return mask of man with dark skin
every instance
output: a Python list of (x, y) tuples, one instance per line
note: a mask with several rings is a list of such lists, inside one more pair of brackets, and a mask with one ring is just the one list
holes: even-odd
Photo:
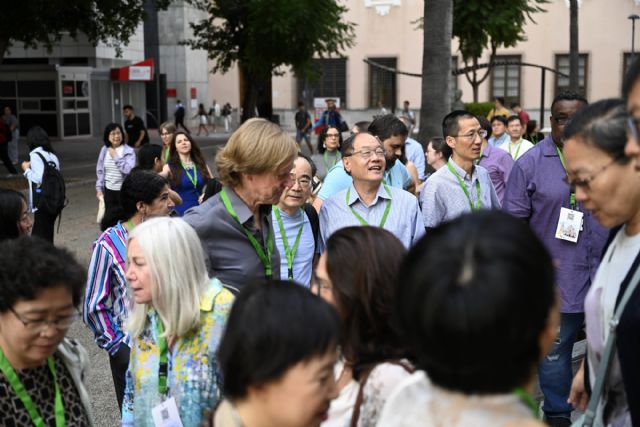
[[(562, 134), (567, 123), (577, 111), (587, 105), (586, 99), (576, 93), (564, 92), (556, 96), (551, 107), (551, 135), (542, 140), (515, 163), (508, 180), (502, 207), (513, 215), (526, 221), (546, 246), (556, 264), (556, 284), (559, 290), (559, 304), (561, 320), (558, 336), (550, 352), (543, 360), (539, 368), (540, 387), (544, 395), (543, 409), (547, 423), (553, 427), (570, 426), (573, 407), (567, 402), (572, 382), (572, 351), (577, 335), (584, 325), (584, 300), (599, 265), (601, 255), (608, 233), (576, 200), (575, 195), (564, 181), (566, 174), (564, 163)], [(557, 231), (561, 223), (561, 214), (563, 210), (582, 220), (577, 240), (570, 240)]]

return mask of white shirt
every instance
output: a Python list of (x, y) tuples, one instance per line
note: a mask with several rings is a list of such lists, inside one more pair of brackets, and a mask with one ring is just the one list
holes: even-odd
[(521, 157), (525, 153), (534, 146), (531, 142), (522, 138), (518, 141), (514, 143), (511, 142), (510, 137), (506, 142), (499, 146), (499, 148), (509, 153), (513, 159), (515, 161)]
[(485, 395), (468, 395), (447, 390), (432, 384), (423, 371), (418, 371), (398, 384), (394, 391), (388, 398), (377, 423), (377, 427), (500, 427), (506, 425), (529, 425), (534, 421), (532, 412), (515, 394)]
[[(120, 191), (125, 176), (118, 167), (108, 151), (104, 157), (105, 187), (112, 191)], [(124, 145), (120, 145), (115, 149), (117, 157), (122, 157), (124, 149)]]

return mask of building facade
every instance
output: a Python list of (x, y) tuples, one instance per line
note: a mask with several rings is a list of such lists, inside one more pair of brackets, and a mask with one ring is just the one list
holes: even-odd
[[(370, 117), (380, 111), (380, 104), (389, 110), (400, 109), (404, 100), (408, 100), (412, 108), (418, 109), (422, 103), (420, 78), (394, 74), (370, 65), (362, 60), (367, 59), (405, 72), (420, 73), (422, 66), (423, 33), (414, 22), (423, 16), (424, 1), (419, 0), (345, 0), (349, 10), (344, 19), (357, 24), (355, 46), (345, 52), (342, 58), (315, 60), (323, 75), (320, 81), (306, 85), (289, 72), (282, 76), (273, 78), (273, 104), (284, 125), (292, 125), (292, 113), (299, 99), (306, 99), (310, 85), (314, 97), (332, 96), (340, 98), (342, 109), (351, 122)], [(627, 17), (631, 14), (640, 13), (640, 0), (581, 0), (579, 11), (579, 41), (581, 86), (589, 100), (618, 96), (624, 71), (631, 58), (631, 22)], [(547, 12), (534, 14), (535, 23), (527, 22), (525, 29), (527, 40), (514, 47), (497, 51), (498, 59), (517, 61), (540, 65), (568, 73), (569, 33), (569, 8), (567, 0), (553, 0), (544, 6)], [(490, 101), (495, 96), (504, 96), (508, 102), (517, 101), (537, 120), (540, 111), (541, 85), (541, 71), (537, 68), (508, 65), (494, 68), (479, 88), (479, 102)], [(209, 97), (238, 105), (240, 101), (237, 68), (224, 75), (216, 74), (210, 76)], [(567, 78), (547, 72), (545, 76), (545, 110), (549, 107), (553, 96), (568, 85)], [(452, 89), (462, 90), (462, 102), (473, 102), (472, 89), (463, 74), (450, 79)], [(452, 39), (452, 62), (455, 69), (464, 67), (457, 48), (457, 41)], [(488, 53), (480, 62), (488, 62)], [(547, 111), (544, 125), (548, 125)]]

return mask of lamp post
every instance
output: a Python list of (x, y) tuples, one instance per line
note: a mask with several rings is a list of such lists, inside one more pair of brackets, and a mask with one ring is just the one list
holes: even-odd
[(631, 50), (631, 61), (633, 61), (635, 57), (635, 23), (637, 19), (640, 19), (640, 16), (636, 14), (632, 14), (627, 17), (632, 21), (632, 29)]

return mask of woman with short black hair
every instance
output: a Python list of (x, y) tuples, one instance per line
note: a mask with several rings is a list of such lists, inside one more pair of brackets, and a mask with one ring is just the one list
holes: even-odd
[(73, 426), (91, 426), (89, 397), (83, 383), (88, 369), (88, 354), (79, 344), (65, 336), (70, 327), (79, 316), (77, 309), (82, 295), (85, 272), (68, 251), (54, 246), (40, 237), (24, 237), (0, 241), (0, 251), (3, 255), (3, 260), (0, 264), (0, 358), (0, 425)]
[(218, 357), (223, 378), (223, 393), (226, 397), (216, 412), (214, 422), (215, 427), (317, 427), (326, 419), (331, 399), (337, 395), (332, 372), (337, 354), (340, 326), (338, 316), (330, 305), (301, 286), (285, 281), (274, 281), (267, 283), (255, 283), (244, 288), (237, 298), (231, 310), (219, 350)]
[(555, 341), (559, 318), (553, 266), (548, 252), (526, 223), (499, 211), (482, 211), (460, 217), (435, 229), (412, 248), (399, 270), (396, 308), (405, 338), (421, 369), (398, 386), (384, 408), (379, 425), (391, 427), (473, 426), (477, 427), (544, 426), (537, 420), (538, 404), (530, 395), (533, 390), (537, 366)]
[(94, 243), (86, 288), (83, 315), (85, 323), (94, 334), (97, 345), (108, 352), (117, 399), (121, 407), (125, 385), (125, 375), (128, 364), (130, 336), (124, 331), (123, 325), (129, 306), (125, 276), (126, 264), (126, 246), (129, 233), (135, 226), (154, 216), (168, 216), (172, 210), (174, 205), (170, 198), (168, 181), (155, 172), (140, 170), (132, 173), (123, 180), (121, 191), (121, 206), (113, 218), (116, 224), (104, 231)]
[(104, 147), (101, 149), (96, 167), (96, 195), (98, 199), (104, 198), (105, 207), (105, 211), (103, 219), (101, 223), (101, 230), (106, 230), (107, 228), (115, 225), (114, 214), (119, 208), (120, 204), (120, 190), (124, 180), (134, 167), (136, 162), (136, 155), (134, 149), (130, 146), (124, 143), (125, 134), (119, 123), (109, 123), (105, 128), (103, 136)]
[(17, 237), (30, 234), (33, 223), (30, 216), (25, 196), (21, 193), (14, 190), (0, 188), (0, 240)]
[(414, 370), (409, 360), (409, 352), (401, 339), (399, 323), (394, 313), (396, 294), (396, 274), (406, 252), (403, 244), (391, 233), (379, 227), (347, 227), (336, 232), (327, 240), (325, 252), (321, 257), (314, 275), (314, 287), (324, 299), (334, 305), (341, 319), (342, 339), (340, 343), (341, 358), (335, 369), (335, 375), (340, 394), (332, 403), (328, 420), (322, 427), (341, 426), (374, 426), (385, 401), (395, 386)]

